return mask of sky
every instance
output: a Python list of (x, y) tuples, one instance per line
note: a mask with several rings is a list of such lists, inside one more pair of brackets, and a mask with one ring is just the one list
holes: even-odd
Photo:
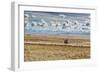
[(51, 12), (35, 11), (24, 11), (24, 18), (25, 32), (38, 33), (38, 32), (47, 33), (51, 33), (51, 32), (56, 34), (57, 33), (61, 33), (59, 34), (63, 33), (67, 33), (65, 34), (70, 33), (90, 33), (90, 14), (88, 13), (77, 13), (61, 12)]

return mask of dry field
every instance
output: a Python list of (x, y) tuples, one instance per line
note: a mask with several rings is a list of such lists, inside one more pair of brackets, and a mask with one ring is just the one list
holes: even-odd
[[(33, 36), (29, 35), (25, 35), (24, 40), (25, 41), (24, 46), (24, 61), (39, 61), (54, 60), (63, 60), (78, 59), (89, 59), (90, 57), (90, 40), (86, 38), (78, 37), (66, 37), (50, 36), (41, 36), (37, 35), (39, 36), (35, 35)], [(67, 45), (66, 43), (65, 45), (64, 40), (66, 40), (67, 38), (68, 42)], [(35, 44), (34, 42), (38, 42), (41, 44)], [(32, 42), (34, 43), (26, 43), (28, 42)], [(48, 43), (50, 44), (45, 44), (45, 42)], [(73, 45), (74, 43), (74, 47)], [(55, 43), (57, 44), (54, 44)]]

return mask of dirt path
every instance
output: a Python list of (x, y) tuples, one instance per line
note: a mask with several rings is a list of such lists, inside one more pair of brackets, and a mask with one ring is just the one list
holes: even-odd
[(23, 43), (27, 44), (31, 44), (30, 45), (34, 44), (47, 45), (56, 45), (69, 46), (73, 46), (86, 47), (90, 47), (90, 45), (89, 44), (85, 44), (89, 42), (83, 43), (70, 43), (66, 44), (62, 43), (54, 43), (43, 41), (34, 42), (32, 41), (26, 41)]

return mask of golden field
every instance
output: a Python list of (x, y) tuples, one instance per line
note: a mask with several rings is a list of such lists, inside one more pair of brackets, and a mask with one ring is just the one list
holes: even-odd
[[(89, 38), (79, 37), (75, 37), (69, 36), (67, 37), (63, 36), (65, 37), (59, 36), (49, 36), (33, 35), (25, 35), (24, 38), (25, 43), (24, 44), (24, 61), (40, 61), (55, 60), (63, 60), (78, 59), (89, 59), (90, 57), (90, 42)], [(67, 38), (68, 42), (67, 44), (63, 42), (65, 41), (63, 40), (66, 40)]]

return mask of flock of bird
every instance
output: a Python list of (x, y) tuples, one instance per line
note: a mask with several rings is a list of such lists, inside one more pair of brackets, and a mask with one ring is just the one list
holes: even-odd
[[(24, 25), (25, 29), (30, 29), (34, 30), (38, 29), (36, 30), (41, 29), (46, 29), (44, 30), (49, 29), (51, 28), (52, 32), (53, 30), (60, 31), (74, 31), (89, 32), (90, 30), (90, 19), (86, 20), (87, 21), (83, 21), (81, 22), (77, 20), (79, 19), (75, 19), (75, 16), (73, 19), (69, 18), (65, 18), (62, 14), (62, 17), (61, 15), (58, 17), (62, 18), (61, 17), (63, 18), (62, 19), (52, 18), (54, 17), (51, 18), (47, 17), (43, 18), (39, 18), (34, 15), (32, 15), (24, 14)], [(47, 19), (48, 18), (50, 19)]]

